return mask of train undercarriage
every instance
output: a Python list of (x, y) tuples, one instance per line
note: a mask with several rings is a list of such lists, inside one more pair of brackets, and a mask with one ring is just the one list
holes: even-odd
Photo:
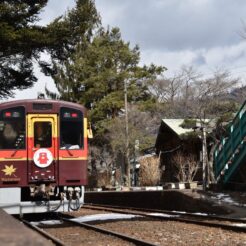
[(48, 184), (43, 183), (38, 185), (33, 185), (29, 187), (17, 187), (0, 189), (0, 208), (4, 209), (7, 213), (12, 214), (39, 213), (48, 212), (59, 212), (76, 211), (83, 205), (84, 201), (84, 186), (55, 186)]

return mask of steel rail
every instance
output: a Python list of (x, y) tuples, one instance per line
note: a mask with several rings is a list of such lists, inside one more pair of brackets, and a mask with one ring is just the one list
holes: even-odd
[[(185, 223), (201, 225), (202, 226), (219, 228), (227, 230), (229, 230), (237, 232), (246, 232), (246, 227), (242, 227), (228, 224), (204, 221), (200, 220), (190, 219), (186, 218), (182, 218), (182, 216), (184, 217), (187, 215), (185, 214), (176, 214), (174, 215), (179, 215), (179, 217), (165, 217), (156, 215), (146, 214), (144, 212), (124, 211), (123, 210), (127, 208), (123, 207), (125, 208), (122, 210), (116, 209), (110, 209), (106, 207), (106, 209), (102, 207), (102, 209), (101, 210), (114, 212), (130, 214), (138, 215), (147, 217), (155, 219), (163, 220), (168, 221), (176, 221)], [(227, 221), (232, 222), (237, 222), (246, 223), (245, 219), (243, 222), (242, 220), (238, 221), (232, 220), (234, 221), (230, 221), (230, 219), (227, 219)], [(208, 219), (206, 216), (202, 216), (203, 220)], [(89, 207), (87, 204), (88, 209), (90, 209), (93, 207)], [(161, 211), (158, 212), (164, 213), (165, 212)], [(219, 217), (215, 219), (220, 220), (219, 219)], [(215, 220), (214, 216), (212, 219), (214, 219)], [(95, 206), (95, 210), (97, 209)], [(198, 218), (201, 219), (201, 217)]]
[(222, 216), (212, 215), (204, 215), (187, 212), (184, 212), (186, 213), (176, 211), (162, 210), (152, 209), (140, 208), (120, 206), (115, 206), (99, 204), (89, 203), (91, 204), (85, 204), (81, 207), (83, 208), (87, 208), (96, 209), (97, 206), (99, 210), (101, 206), (101, 210), (106, 209), (104, 208), (111, 209), (130, 210), (140, 211), (142, 212), (161, 213), (165, 213), (171, 215), (177, 215), (182, 216), (199, 218), (203, 219), (207, 219), (216, 220), (233, 222), (246, 223), (246, 219), (231, 218)]
[(119, 233), (112, 231), (104, 229), (101, 228), (96, 226), (85, 223), (73, 221), (69, 219), (65, 218), (62, 218), (62, 220), (76, 225), (77, 226), (83, 227), (87, 229), (97, 231), (97, 232), (113, 236), (135, 244), (135, 245), (142, 246), (157, 246), (157, 245), (152, 243), (135, 238), (128, 236), (124, 234)]
[(55, 237), (46, 232), (42, 230), (38, 227), (27, 221), (22, 219), (19, 220), (29, 227), (34, 230), (41, 234), (42, 236), (52, 241), (52, 243), (53, 243), (57, 246), (66, 246), (66, 244), (65, 244)]

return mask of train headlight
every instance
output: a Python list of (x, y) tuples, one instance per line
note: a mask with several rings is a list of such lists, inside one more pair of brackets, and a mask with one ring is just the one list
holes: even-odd
[(81, 191), (80, 187), (75, 187), (75, 189), (73, 189), (77, 192), (80, 192)]

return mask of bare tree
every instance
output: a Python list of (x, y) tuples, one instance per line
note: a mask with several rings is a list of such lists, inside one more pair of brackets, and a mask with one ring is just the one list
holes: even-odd
[[(97, 165), (96, 166), (106, 167), (105, 168), (105, 169), (109, 169), (112, 168), (114, 160), (111, 153), (109, 152), (107, 147), (105, 146), (101, 147), (95, 146), (91, 146), (90, 149), (90, 153), (89, 162), (92, 166), (92, 164), (94, 160)], [(94, 165), (94, 167), (92, 169), (96, 167)]]
[[(184, 65), (178, 73), (171, 77), (155, 81), (149, 88), (151, 94), (156, 96), (159, 103), (164, 103), (169, 104), (169, 110), (174, 111), (174, 115), (184, 118), (185, 117), (191, 117), (201, 119), (217, 116), (219, 114), (223, 111), (223, 104), (225, 100), (224, 97), (234, 89), (235, 89), (239, 82), (239, 78), (233, 78), (227, 70), (216, 70), (212, 76), (206, 78), (192, 67), (185, 67)], [(214, 112), (214, 106), (221, 111)], [(218, 105), (222, 105), (222, 107), (218, 107)]]
[(195, 176), (197, 172), (199, 167), (199, 163), (196, 159), (194, 155), (191, 154), (187, 156), (186, 159), (187, 170), (186, 171), (186, 180), (187, 182), (191, 182), (193, 181)]
[(172, 161), (177, 170), (177, 172), (175, 176), (178, 180), (180, 182), (186, 182), (186, 169), (185, 171), (186, 167), (185, 158), (182, 152), (178, 151), (180, 152), (178, 152), (173, 156)]
[(105, 186), (110, 184), (110, 180), (112, 175), (114, 159), (112, 154), (110, 153), (106, 147), (106, 146), (101, 147), (95, 146), (91, 146), (88, 160), (90, 168), (89, 177), (89, 182), (90, 186), (94, 187), (98, 187)]
[(181, 94), (179, 102), (181, 106), (183, 111), (184, 117), (190, 116), (190, 114), (191, 114), (195, 99), (194, 98), (194, 89), (196, 82), (200, 80), (202, 77), (202, 75), (196, 71), (193, 67), (189, 66), (190, 67), (183, 66), (180, 72), (180, 77), (179, 75), (181, 87), (180, 90), (181, 90)]
[(194, 88), (194, 99), (196, 102), (193, 109), (195, 114), (197, 118), (204, 119), (207, 117), (216, 116), (219, 114), (223, 113), (223, 107), (216, 107), (221, 110), (214, 113), (214, 106), (221, 105), (223, 106), (224, 100), (225, 95), (227, 95), (234, 89), (235, 89), (240, 79), (231, 77), (230, 73), (226, 71), (216, 71), (212, 77), (196, 81)]
[(149, 86), (149, 89), (150, 93), (154, 95), (157, 99), (159, 103), (165, 103), (174, 104), (175, 101), (178, 97), (180, 93), (181, 83), (180, 74), (176, 75), (172, 76), (174, 77), (168, 78), (164, 77), (164, 78), (156, 80), (154, 83)]
[(182, 152), (178, 151), (177, 154), (173, 156), (172, 161), (174, 164), (177, 170), (177, 172), (175, 176), (180, 182), (192, 182), (198, 170), (199, 164), (194, 155), (190, 154), (186, 156)]
[[(135, 140), (139, 140), (140, 144), (140, 151), (151, 146), (154, 146), (157, 128), (156, 124), (154, 124), (154, 120), (148, 112), (142, 112), (138, 110), (137, 106), (129, 105), (129, 110), (128, 115), (129, 121), (128, 125), (129, 129), (129, 141), (130, 159), (134, 157), (134, 152)], [(107, 137), (110, 142), (110, 146), (114, 155), (120, 153), (124, 154), (126, 150), (125, 141), (125, 122), (123, 117), (119, 117), (105, 123), (105, 127), (107, 130), (107, 134), (106, 132)]]
[(111, 186), (111, 172), (107, 171), (109, 170), (103, 170), (105, 171), (98, 172), (97, 177), (97, 187), (101, 187), (104, 188), (104, 187)]

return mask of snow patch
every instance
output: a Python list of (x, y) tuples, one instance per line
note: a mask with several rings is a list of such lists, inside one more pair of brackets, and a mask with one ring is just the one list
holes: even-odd
[[(75, 218), (70, 219), (71, 221), (75, 221), (80, 223), (94, 221), (98, 221), (98, 220), (102, 221), (111, 220), (126, 219), (130, 219), (138, 217), (143, 217), (141, 216), (129, 214), (110, 213), (107, 214), (99, 214), (82, 216)], [(43, 221), (31, 222), (32, 224), (36, 226), (45, 225), (58, 225), (63, 223), (62, 221), (58, 220), (45, 220)]]
[[(209, 216), (207, 215), (209, 214), (200, 212), (190, 213), (189, 211), (189, 214), (199, 215), (204, 216)], [(177, 211), (173, 210), (172, 212), (173, 212), (181, 214), (185, 214), (188, 212), (182, 211)]]
[(36, 226), (43, 225), (56, 225), (63, 224), (63, 222), (59, 220), (45, 220), (47, 221), (42, 221), (32, 222), (30, 223)]
[(180, 215), (173, 215), (162, 213), (149, 213), (149, 215), (154, 216), (158, 216), (167, 218), (176, 217), (180, 217)]
[(197, 212), (195, 213), (191, 213), (195, 215), (208, 216), (208, 214), (206, 213)]
[(244, 223), (237, 223), (232, 225), (235, 225), (233, 226), (241, 227), (245, 227), (246, 229), (246, 224)]
[(229, 194), (219, 193), (218, 194), (214, 194), (211, 198), (215, 199), (220, 205), (223, 201), (223, 203), (226, 203), (238, 206), (245, 207), (246, 207), (246, 204), (240, 203), (237, 202), (232, 199)]
[(80, 223), (92, 221), (96, 221), (101, 220), (99, 221), (111, 220), (126, 219), (130, 219), (138, 217), (143, 217), (141, 216), (129, 214), (110, 213), (107, 214), (102, 214), (88, 215), (75, 218), (71, 219), (71, 221), (75, 221)]

